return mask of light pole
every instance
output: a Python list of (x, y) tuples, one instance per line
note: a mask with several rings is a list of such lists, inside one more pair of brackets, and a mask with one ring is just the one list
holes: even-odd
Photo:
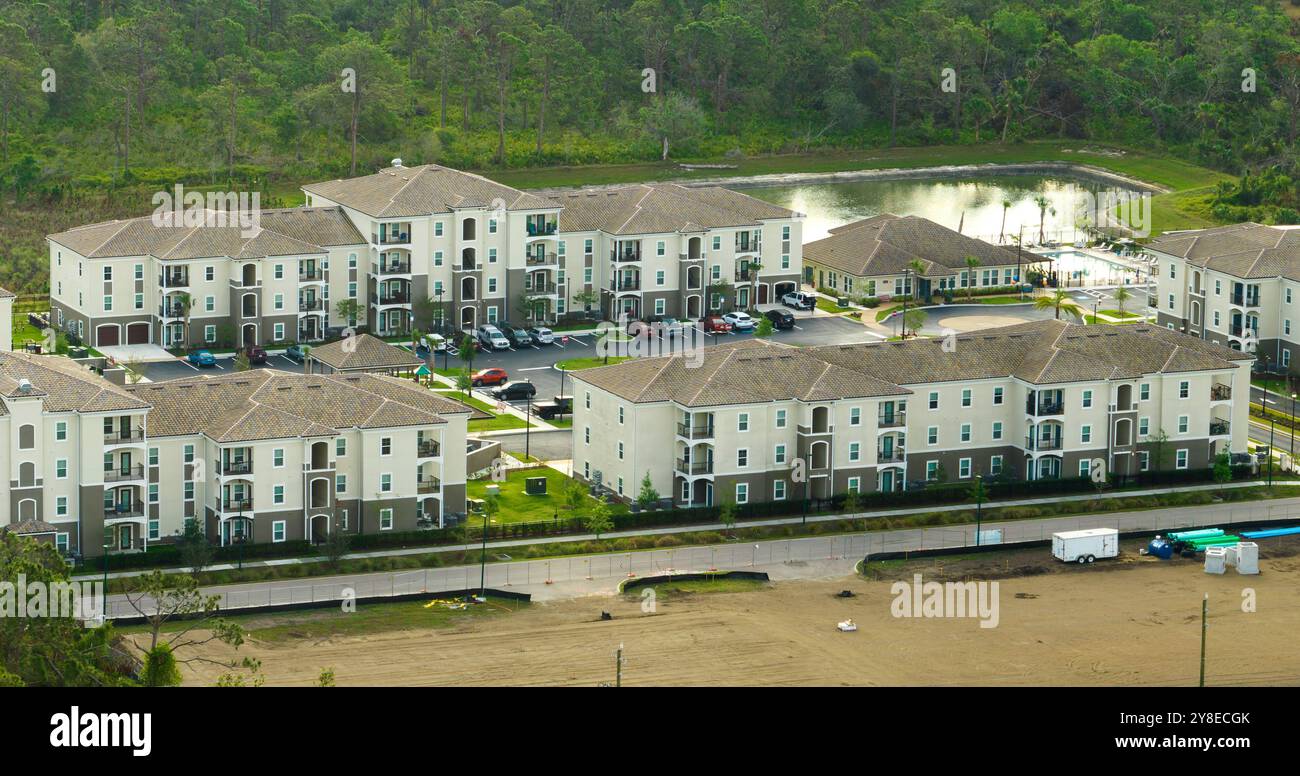
[(480, 578), (480, 598), (485, 600), (485, 575), (486, 553), (486, 547), (489, 524), (489, 517), (488, 510), (485, 503), (484, 510), (484, 522), (482, 535), (481, 552), (481, 559), (480, 563), (481, 567)]
[(1270, 423), (1270, 440), (1268, 456), (1268, 487), (1272, 487), (1273, 466), (1272, 464), (1273, 456), (1272, 456), (1274, 440), (1274, 427), (1275, 421), (1270, 415), (1269, 419)]
[(976, 475), (976, 482), (977, 515), (975, 545), (980, 547), (980, 534), (982, 515), (982, 502), (984, 495), (982, 475)]
[(109, 553), (112, 546), (112, 542), (106, 533), (103, 543), (104, 554), (103, 561), (103, 592), (104, 600), (103, 613), (106, 618), (108, 605), (108, 583), (109, 561)]
[(1295, 450), (1295, 428), (1296, 424), (1295, 420), (1296, 408), (1296, 402), (1297, 394), (1292, 392), (1291, 397), (1291, 428), (1290, 455), (1294, 460)]

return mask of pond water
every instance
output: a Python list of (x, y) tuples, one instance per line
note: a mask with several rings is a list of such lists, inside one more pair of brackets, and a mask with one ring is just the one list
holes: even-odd
[[(970, 236), (996, 243), (1014, 244), (1013, 238), (1023, 227), (1025, 244), (1039, 243), (1040, 210), (1034, 199), (1043, 195), (1051, 204), (1044, 220), (1044, 237), (1061, 243), (1072, 242), (1084, 235), (1076, 229), (1075, 212), (1091, 196), (1095, 201), (1100, 193), (1124, 191), (1112, 184), (1081, 177), (1074, 178), (1058, 175), (991, 175), (972, 177), (857, 181), (743, 188), (743, 192), (806, 214), (803, 237), (805, 243), (825, 237), (832, 227), (882, 213), (921, 216)], [(1003, 200), (1011, 201), (1003, 226)]]

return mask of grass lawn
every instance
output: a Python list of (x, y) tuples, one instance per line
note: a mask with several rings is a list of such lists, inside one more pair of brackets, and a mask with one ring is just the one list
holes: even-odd
[[(467, 485), (467, 497), (483, 499), (488, 485), (495, 484), (500, 487), (500, 510), (493, 519), (494, 524), (508, 523), (539, 522), (553, 520), (557, 513), (563, 518), (570, 513), (564, 504), (564, 487), (570, 479), (557, 470), (547, 467), (522, 470), (508, 470), (505, 482), (494, 482), (489, 478), (470, 481)], [(547, 493), (543, 495), (526, 495), (525, 490), (525, 479), (543, 475), (547, 480)], [(626, 511), (626, 505), (610, 504), (611, 512), (618, 513)], [(472, 524), (477, 518), (481, 524), (481, 516), (471, 515), (468, 519)], [(597, 501), (587, 496), (585, 503), (593, 506)]]
[(840, 307), (833, 299), (823, 296), (816, 297), (816, 304), (817, 308), (829, 313), (844, 313), (852, 308)]
[[(12, 343), (15, 349), (21, 349), (30, 340), (37, 343), (44, 343), (44, 337), (41, 330), (31, 324), (28, 319), (27, 313), (13, 313)], [(59, 329), (56, 334), (58, 351), (63, 353), (67, 346), (66, 334)]]
[(1252, 377), (1251, 380), (1252, 385), (1283, 395), (1289, 395), (1289, 390), (1286, 380), (1274, 378), (1264, 378)]
[(1027, 296), (1024, 299), (1017, 295), (1010, 296), (1000, 296), (976, 297), (972, 300), (958, 299), (954, 299), (954, 304), (961, 303), (969, 304), (971, 303), (991, 305), (1003, 305), (1029, 303), (1033, 300)]
[(601, 357), (587, 357), (570, 359), (558, 362), (556, 365), (560, 369), (568, 371), (574, 371), (598, 367), (608, 364), (610, 365), (629, 360), (631, 357), (623, 356), (611, 356), (607, 358)]
[(1140, 318), (1141, 316), (1135, 313), (1113, 309), (1102, 309), (1099, 312), (1108, 316), (1121, 319)]
[(896, 306), (891, 306), (878, 309), (875, 314), (875, 319), (877, 322), (881, 322), (897, 311), (901, 311), (901, 305)]
[(573, 424), (573, 420), (571, 415), (566, 415), (561, 419), (555, 419), (543, 421), (556, 428), (572, 428)]
[(683, 597), (696, 594), (748, 592), (770, 588), (770, 583), (760, 580), (741, 578), (733, 578), (725, 573), (715, 574), (712, 579), (684, 580), (675, 580), (670, 582), (655, 584), (633, 581), (624, 587), (623, 592), (625, 596), (639, 598), (643, 589), (650, 588), (655, 590), (656, 598), (670, 599), (674, 597)]
[(472, 396), (468, 396), (455, 389), (437, 389), (438, 393), (494, 415), (492, 419), (472, 419), (468, 421), (467, 430), (471, 432), (500, 430), (523, 429), (529, 425), (524, 419), (505, 413), (497, 414), (496, 406)]
[(1135, 317), (1127, 320), (1117, 321), (1106, 321), (1086, 313), (1083, 317), (1083, 322), (1090, 325), (1094, 324), (1111, 325), (1131, 325), (1145, 322), (1145, 318)]

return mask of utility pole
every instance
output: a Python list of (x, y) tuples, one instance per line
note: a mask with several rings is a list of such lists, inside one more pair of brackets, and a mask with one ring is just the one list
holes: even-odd
[(1202, 604), (1202, 625), (1200, 655), (1200, 664), (1199, 687), (1205, 687), (1205, 667), (1206, 647), (1207, 625), (1208, 593), (1205, 593)]
[(1270, 440), (1268, 456), (1268, 486), (1271, 490), (1273, 475), (1273, 461), (1274, 439), (1274, 427), (1275, 421), (1270, 415)]
[(621, 681), (624, 661), (623, 654), (623, 645), (621, 642), (616, 652), (616, 687), (621, 687)]

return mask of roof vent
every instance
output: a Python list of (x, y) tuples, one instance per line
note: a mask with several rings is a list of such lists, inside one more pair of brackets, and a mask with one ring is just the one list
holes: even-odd
[(30, 393), (32, 389), (32, 383), (26, 378), (21, 378), (18, 382), (18, 390), (22, 393)]
[(393, 158), (391, 164), (392, 167), (399, 168), (403, 167), (402, 158)]

